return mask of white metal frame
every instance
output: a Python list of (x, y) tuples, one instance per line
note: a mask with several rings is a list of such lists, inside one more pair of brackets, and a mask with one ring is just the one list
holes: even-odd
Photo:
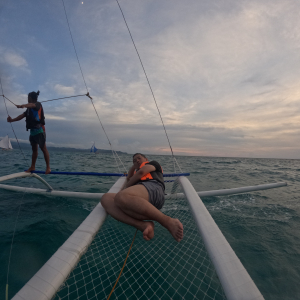
[[(46, 185), (48, 189), (31, 188), (0, 184), (0, 188), (7, 190), (19, 192), (24, 192), (28, 193), (45, 195), (50, 196), (56, 196), (76, 198), (89, 199), (100, 199), (105, 193), (87, 193), (81, 192), (59, 191), (55, 190), (42, 178), (36, 174), (31, 173), (22, 172), (0, 177), (0, 182), (5, 181), (11, 179), (28, 177), (32, 177), (36, 178)], [(199, 197), (212, 196), (216, 196), (231, 195), (236, 194), (256, 191), (282, 187), (288, 184), (284, 182), (280, 182), (278, 183), (265, 184), (261, 185), (244, 187), (229, 189), (225, 189), (209, 191), (205, 191), (197, 192)], [(180, 198), (184, 198), (184, 193), (175, 193), (173, 194), (167, 194), (165, 197), (166, 200), (176, 199)]]
[[(194, 218), (209, 255), (214, 265), (226, 296), (228, 300), (263, 300), (263, 297), (218, 227), (204, 205), (199, 196), (211, 196), (228, 195), (247, 192), (286, 186), (286, 183), (278, 183), (230, 189), (201, 192), (197, 193), (192, 185), (186, 177), (182, 176), (177, 179), (183, 188), (184, 194), (168, 194), (165, 199), (177, 198), (185, 195), (190, 206), (192, 214)], [(60, 248), (14, 297), (13, 300), (49, 300), (53, 297), (85, 252), (105, 220), (107, 214), (100, 202), (91, 213)], [(44, 180), (39, 175), (23, 172), (0, 177), (0, 182), (14, 178), (35, 177), (48, 187), (48, 189), (39, 189), (20, 187), (0, 184), (0, 188), (16, 191), (57, 196), (88, 198), (95, 198), (100, 200), (102, 193), (87, 193), (60, 191), (56, 191)], [(121, 177), (112, 187), (109, 192), (115, 193), (119, 192), (125, 181), (125, 177)]]
[(186, 177), (183, 176), (178, 178), (191, 209), (191, 211), (209, 255), (216, 270), (226, 296), (228, 300), (263, 300), (263, 297), (244, 267), (220, 230), (203, 203), (191, 183)]
[[(107, 215), (100, 202), (89, 215), (67, 240), (54, 254), (45, 264), (12, 299), (15, 300), (49, 300), (53, 297), (76, 265), (91, 243), (94, 237), (104, 222)], [(120, 177), (108, 192), (116, 193), (120, 190), (124, 183), (125, 177)]]
[[(53, 189), (45, 180), (36, 174), (32, 173), (24, 172), (19, 172), (21, 173), (16, 173), (0, 177), (0, 182), (7, 181), (5, 180), (20, 178), (33, 177), (37, 179), (43, 183), (43, 184), (47, 186), (49, 191), (52, 191)], [(26, 189), (25, 187), (24, 189)]]

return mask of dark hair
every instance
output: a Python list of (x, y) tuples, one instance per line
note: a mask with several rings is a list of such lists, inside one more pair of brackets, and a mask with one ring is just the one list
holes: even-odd
[(143, 154), (139, 153), (135, 153), (133, 156), (133, 159), (136, 155), (140, 155), (145, 158), (147, 157)]
[(28, 97), (29, 97), (34, 101), (36, 102), (38, 97), (40, 93), (40, 91), (34, 92), (34, 91), (30, 93), (29, 92)]

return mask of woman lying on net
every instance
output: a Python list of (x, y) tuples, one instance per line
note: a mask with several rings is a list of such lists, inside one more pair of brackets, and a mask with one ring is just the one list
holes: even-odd
[(146, 156), (140, 153), (136, 153), (133, 157), (133, 165), (130, 170), (125, 184), (119, 193), (107, 193), (102, 197), (101, 202), (107, 213), (117, 220), (134, 227), (141, 231), (145, 240), (151, 240), (154, 236), (154, 224), (151, 220), (156, 221), (169, 230), (169, 231), (176, 241), (180, 242), (183, 237), (183, 224), (177, 219), (172, 218), (164, 214), (159, 209), (163, 208), (164, 200), (164, 191), (165, 187), (162, 173), (162, 169), (159, 163), (155, 161), (148, 162)]

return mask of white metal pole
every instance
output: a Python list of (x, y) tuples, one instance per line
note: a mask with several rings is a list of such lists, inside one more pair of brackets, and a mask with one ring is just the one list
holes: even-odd
[[(55, 295), (57, 291), (77, 264), (82, 256), (85, 252), (105, 220), (107, 214), (100, 202), (89, 215), (67, 240), (53, 255), (44, 265), (28, 282), (13, 298), (13, 300), (50, 300)], [(120, 177), (108, 192), (116, 193), (120, 190), (124, 183), (126, 177)]]
[(264, 299), (260, 292), (247, 272), (215, 222), (208, 211), (190, 182), (186, 177), (180, 177), (179, 179), (191, 209), (191, 211), (209, 255), (214, 265), (219, 278), (226, 296), (228, 300), (262, 300)]

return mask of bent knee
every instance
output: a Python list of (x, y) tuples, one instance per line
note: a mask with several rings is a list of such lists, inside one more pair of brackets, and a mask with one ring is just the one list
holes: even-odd
[(121, 192), (120, 192), (116, 195), (115, 200), (115, 204), (120, 208), (126, 207), (128, 200), (128, 198), (125, 193)]
[(110, 198), (110, 197), (107, 193), (103, 195), (101, 199), (101, 205), (106, 209), (108, 206)]

